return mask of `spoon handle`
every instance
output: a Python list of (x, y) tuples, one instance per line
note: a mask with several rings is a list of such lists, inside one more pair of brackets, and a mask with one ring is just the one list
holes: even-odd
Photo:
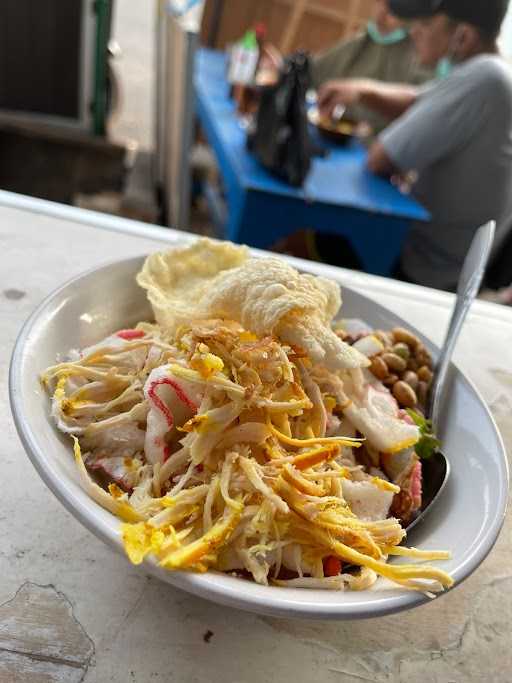
[(438, 426), (447, 374), (462, 327), (481, 286), (494, 241), (496, 226), (495, 221), (491, 221), (478, 229), (465, 260), (458, 286), (456, 304), (449, 326), (446, 338), (436, 370), (434, 383), (432, 388), (429, 414), (435, 430)]

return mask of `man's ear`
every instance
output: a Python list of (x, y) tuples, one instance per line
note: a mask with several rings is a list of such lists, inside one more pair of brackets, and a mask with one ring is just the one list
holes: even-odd
[(457, 26), (454, 36), (454, 46), (455, 56), (459, 59), (465, 59), (477, 51), (481, 42), (481, 37), (477, 28), (467, 23), (462, 23)]

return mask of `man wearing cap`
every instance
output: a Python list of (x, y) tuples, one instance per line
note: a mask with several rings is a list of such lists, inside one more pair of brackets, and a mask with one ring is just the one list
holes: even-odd
[(492, 218), (498, 223), (497, 249), (512, 225), (512, 75), (507, 64), (498, 56), (497, 41), (509, 0), (390, 0), (390, 9), (398, 16), (412, 21), (411, 33), (420, 62), (425, 66), (436, 67), (439, 78), (435, 83), (420, 87), (383, 84), (376, 81), (355, 79), (328, 83), (320, 91), (319, 102), (322, 113), (329, 115), (337, 104), (363, 104), (388, 117), (392, 123), (372, 146), (369, 153), (369, 168), (376, 173), (389, 176), (415, 176), (411, 192), (432, 214), (432, 223), (415, 224), (407, 240), (397, 274), (416, 283), (448, 290), (455, 289), (464, 258), (477, 228)]

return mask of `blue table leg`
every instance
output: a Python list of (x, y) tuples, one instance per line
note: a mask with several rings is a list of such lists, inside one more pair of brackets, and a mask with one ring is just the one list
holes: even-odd
[(228, 216), (225, 233), (228, 240), (238, 243), (244, 243), (254, 247), (261, 246), (256, 244), (258, 231), (257, 226), (257, 218), (254, 213), (250, 194), (241, 187), (235, 188), (232, 186), (228, 194)]
[(392, 274), (400, 256), (406, 236), (410, 229), (410, 222), (404, 219), (380, 215), (365, 214), (361, 212), (352, 212), (351, 215), (347, 215), (343, 226), (331, 232), (344, 235), (353, 247), (360, 259), (365, 271), (377, 275), (388, 276)]

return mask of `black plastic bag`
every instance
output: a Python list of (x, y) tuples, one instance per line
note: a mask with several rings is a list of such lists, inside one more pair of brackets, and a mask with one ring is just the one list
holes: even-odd
[(248, 148), (265, 168), (294, 186), (301, 186), (310, 170), (313, 147), (309, 137), (306, 100), (306, 93), (310, 84), (310, 76), (309, 57), (304, 52), (298, 52), (287, 58), (276, 85), (262, 88), (259, 107), (253, 127), (248, 136)]

